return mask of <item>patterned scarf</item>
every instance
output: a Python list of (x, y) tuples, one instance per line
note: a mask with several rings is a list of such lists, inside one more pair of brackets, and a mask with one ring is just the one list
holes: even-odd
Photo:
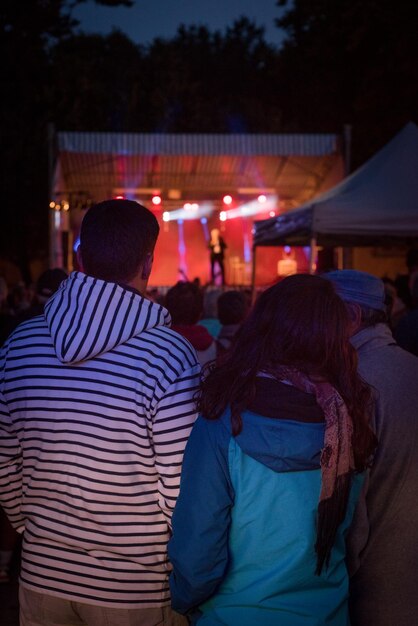
[(328, 565), (332, 548), (338, 527), (345, 517), (352, 475), (355, 469), (352, 442), (353, 425), (351, 417), (341, 396), (331, 384), (325, 381), (314, 381), (298, 370), (294, 368), (282, 366), (275, 367), (262, 370), (279, 380), (288, 382), (301, 391), (314, 394), (317, 402), (324, 412), (325, 426), (324, 446), (321, 452), (320, 460), (321, 474), (321, 488), (318, 509), (316, 552), (318, 557), (316, 573), (319, 575), (324, 564)]

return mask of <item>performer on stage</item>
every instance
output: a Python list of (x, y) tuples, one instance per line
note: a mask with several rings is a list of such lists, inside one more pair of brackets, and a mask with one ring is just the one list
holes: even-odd
[(219, 267), (221, 275), (221, 282), (222, 286), (225, 285), (224, 253), (224, 251), (227, 247), (226, 243), (220, 235), (219, 229), (215, 228), (210, 231), (211, 237), (209, 243), (210, 252), (211, 272), (211, 282), (215, 285), (215, 279), (217, 274), (215, 272), (215, 264), (217, 263)]

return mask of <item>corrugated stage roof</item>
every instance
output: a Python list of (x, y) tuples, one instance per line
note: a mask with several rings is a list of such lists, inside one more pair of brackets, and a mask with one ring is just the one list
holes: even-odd
[(69, 201), (71, 205), (101, 200), (118, 195), (148, 201), (154, 191), (162, 194), (165, 210), (177, 208), (185, 202), (208, 200), (220, 205), (223, 195), (227, 193), (244, 198), (263, 191), (279, 195), (282, 209), (286, 210), (307, 201), (317, 194), (337, 161), (342, 162), (340, 136), (333, 134), (150, 134), (57, 132), (56, 166), (51, 199)]

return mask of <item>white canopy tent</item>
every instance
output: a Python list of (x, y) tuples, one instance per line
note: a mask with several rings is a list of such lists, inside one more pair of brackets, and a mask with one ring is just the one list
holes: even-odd
[(362, 166), (336, 186), (299, 207), (276, 217), (254, 222), (253, 255), (253, 274), (255, 270), (255, 247), (260, 246), (297, 245), (311, 246), (312, 259), (314, 246), (382, 246), (403, 243), (410, 245), (418, 242), (418, 126), (410, 121), (395, 137)]

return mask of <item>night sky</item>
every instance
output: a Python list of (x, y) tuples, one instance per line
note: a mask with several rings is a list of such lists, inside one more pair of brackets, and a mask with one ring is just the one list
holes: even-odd
[(265, 27), (265, 38), (266, 42), (279, 46), (283, 37), (283, 32), (275, 26), (275, 18), (279, 18), (284, 9), (276, 6), (276, 0), (137, 0), (132, 8), (120, 7), (107, 7), (89, 2), (77, 7), (72, 15), (81, 21), (80, 29), (88, 33), (109, 34), (114, 27), (120, 30), (136, 42), (145, 45), (150, 43), (157, 37), (170, 39), (175, 35), (179, 25), (204, 25), (212, 32), (216, 30), (223, 32), (227, 26), (232, 26), (233, 22), (244, 15), (256, 23), (256, 25)]

